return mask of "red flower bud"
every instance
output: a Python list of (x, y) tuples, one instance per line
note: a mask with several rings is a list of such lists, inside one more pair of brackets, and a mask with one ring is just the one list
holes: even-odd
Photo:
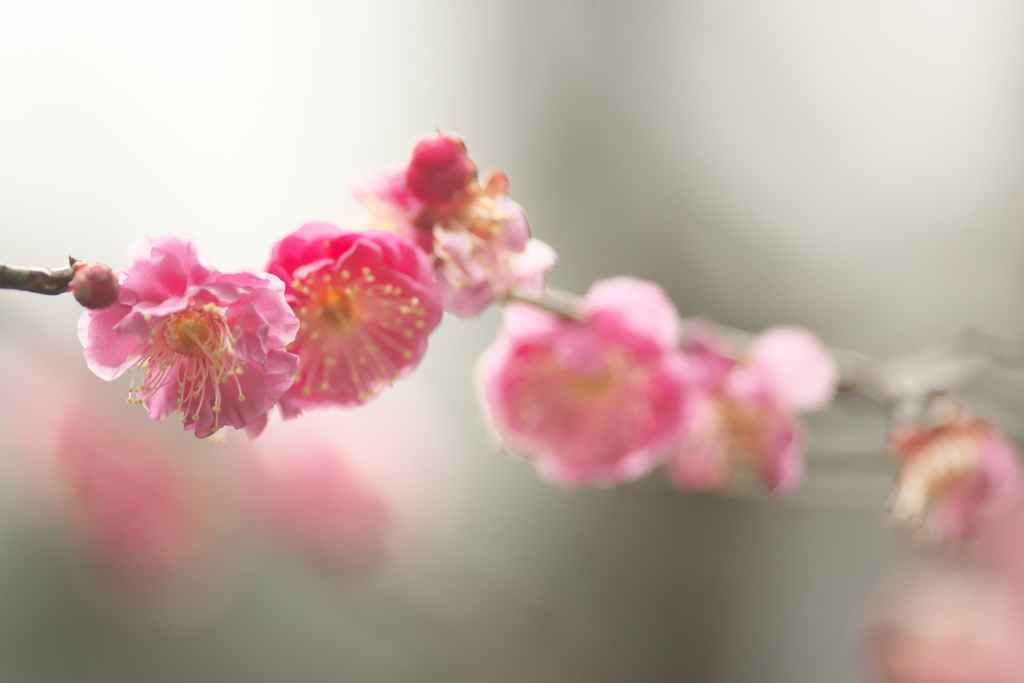
[(119, 285), (116, 276), (108, 266), (100, 264), (90, 263), (88, 264), (76, 264), (75, 273), (71, 281), (69, 288), (78, 302), (86, 308), (95, 309), (106, 308), (116, 302), (119, 292)]
[(417, 199), (428, 204), (438, 204), (452, 200), (476, 174), (476, 167), (467, 154), (465, 144), (459, 139), (440, 134), (420, 141), (416, 146), (406, 172), (406, 183), (409, 191)]

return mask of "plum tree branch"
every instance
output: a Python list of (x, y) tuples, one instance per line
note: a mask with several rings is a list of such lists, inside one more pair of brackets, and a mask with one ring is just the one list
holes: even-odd
[(64, 268), (31, 268), (16, 266), (0, 262), (0, 289), (12, 289), (48, 295), (56, 295), (69, 291), (69, 286), (75, 273), (74, 267), (78, 260), (69, 256), (69, 266)]
[[(1024, 368), (1024, 340), (1000, 338), (977, 330), (968, 329), (960, 333), (888, 359), (876, 359), (862, 353), (832, 346), (827, 347), (837, 361), (840, 373), (839, 390), (864, 394), (882, 403), (891, 405), (921, 400), (937, 392), (949, 391), (969, 381), (985, 371), (995, 368), (1007, 369)], [(509, 292), (501, 303), (520, 302), (575, 320), (582, 320), (580, 296), (549, 287), (543, 294)], [(718, 325), (718, 329), (733, 343), (742, 348), (755, 336), (748, 332)]]

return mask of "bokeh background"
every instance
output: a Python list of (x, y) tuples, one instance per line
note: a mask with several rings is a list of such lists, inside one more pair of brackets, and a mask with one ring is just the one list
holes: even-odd
[[(117, 266), (136, 237), (183, 229), (207, 244), (221, 268), (262, 265), (273, 242), (308, 219), (347, 221), (359, 211), (345, 191), (367, 169), (403, 160), (417, 137), (438, 129), (461, 134), (481, 168), (503, 168), (534, 229), (562, 255), (552, 283), (581, 293), (595, 279), (626, 273), (660, 281), (683, 311), (754, 331), (775, 323), (807, 325), (833, 344), (886, 356), (970, 326), (1010, 336), (1024, 332), (1024, 230), (1024, 4), (1012, 1), (624, 0), (180, 2), (0, 2), (0, 260), (58, 267), (68, 253)], [(474, 321), (445, 320), (418, 374), (394, 390), (428, 406), (438, 445), (421, 454), (437, 459), (439, 501), (429, 537), (394, 567), (359, 580), (325, 574), (271, 549), (246, 549), (199, 608), (171, 617), (128, 610), (91, 590), (66, 547), (29, 504), (15, 465), (27, 449), (6, 429), (0, 516), (0, 682), (357, 681), (812, 683), (858, 681), (858, 629), (873, 591), (902, 553), (883, 515), (890, 473), (882, 457), (883, 421), (875, 408), (849, 400), (813, 419), (811, 480), (803, 493), (784, 503), (753, 495), (721, 498), (675, 494), (658, 477), (611, 491), (562, 491), (542, 483), (528, 465), (498, 453), (481, 424), (472, 391), (472, 364), (499, 324), (494, 312)], [(76, 303), (9, 292), (0, 296), (0, 331), (6, 368), (19, 365), (22, 341), (46, 339), (46, 353), (76, 360)], [(6, 370), (3, 412), (12, 412), (22, 375)], [(39, 379), (55, 398), (66, 391), (61, 379)], [(43, 412), (32, 426), (43, 437), (55, 428)]]

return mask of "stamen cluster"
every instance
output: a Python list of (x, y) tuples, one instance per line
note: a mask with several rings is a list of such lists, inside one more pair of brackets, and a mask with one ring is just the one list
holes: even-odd
[(475, 317), (495, 300), (500, 300), (512, 290), (539, 291), (543, 289), (545, 273), (555, 265), (556, 255), (548, 245), (531, 237), (529, 224), (522, 208), (508, 197), (509, 179), (500, 171), (491, 172), (481, 184), (477, 177), (476, 166), (467, 155), (465, 145), (457, 138), (440, 134), (420, 141), (407, 165), (375, 172), (355, 192), (356, 197), (370, 209), (370, 227), (396, 232), (412, 239), (431, 257), (435, 278), (446, 310), (460, 317)]

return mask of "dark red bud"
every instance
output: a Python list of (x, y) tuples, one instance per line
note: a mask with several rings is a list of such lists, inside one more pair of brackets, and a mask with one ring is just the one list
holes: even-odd
[(106, 308), (116, 302), (119, 292), (119, 285), (116, 276), (108, 266), (92, 263), (76, 265), (75, 272), (69, 287), (75, 298), (82, 305), (91, 309)]
[(456, 138), (439, 134), (421, 141), (415, 146), (406, 174), (407, 188), (416, 199), (428, 204), (438, 204), (450, 201), (459, 193), (476, 174), (476, 167), (469, 157), (464, 143)]

